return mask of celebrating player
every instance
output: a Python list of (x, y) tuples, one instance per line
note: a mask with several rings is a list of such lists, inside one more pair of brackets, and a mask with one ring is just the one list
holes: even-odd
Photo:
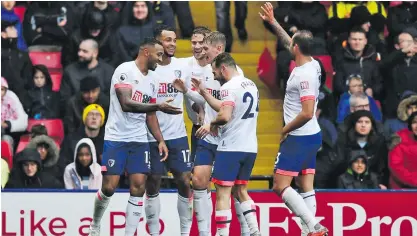
[[(259, 13), (262, 19), (270, 23), (275, 29), (277, 35), (283, 44), (291, 53), (295, 59), (296, 67), (292, 72), (288, 80), (284, 102), (284, 115), (285, 125), (282, 131), (282, 140), (279, 152), (275, 163), (274, 185), (273, 189), (284, 201), (290, 210), (300, 217), (305, 225), (304, 228), (309, 230), (308, 236), (322, 236), (328, 234), (328, 230), (315, 220), (316, 206), (315, 194), (313, 186), (316, 158), (316, 154), (320, 147), (322, 142), (321, 131), (316, 118), (314, 114), (317, 108), (317, 101), (319, 93), (321, 69), (319, 63), (311, 57), (310, 52), (313, 38), (311, 33), (307, 31), (299, 31), (295, 33), (291, 39), (285, 31), (279, 24), (274, 17), (272, 4), (268, 2), (262, 8), (263, 13)], [(294, 177), (298, 176), (301, 171), (301, 175), (299, 178), (299, 185), (301, 193), (299, 195), (290, 185)]]
[(168, 151), (161, 133), (155, 111), (159, 111), (171, 114), (181, 114), (181, 109), (170, 105), (166, 102), (156, 103), (157, 87), (155, 70), (158, 62), (162, 61), (163, 49), (162, 44), (154, 39), (146, 39), (140, 46), (138, 57), (133, 61), (121, 64), (114, 72), (111, 83), (109, 116), (105, 130), (103, 157), (103, 179), (102, 186), (95, 198), (93, 219), (90, 229), (90, 236), (100, 235), (100, 221), (119, 182), (120, 175), (126, 170), (129, 175), (130, 185), (130, 194), (126, 211), (126, 226), (125, 235), (130, 236), (134, 235), (140, 219), (143, 203), (143, 197), (145, 190), (146, 175), (149, 171), (149, 149), (146, 125), (148, 126), (158, 143), (157, 148), (159, 152), (164, 154), (161, 160), (167, 159)]
[[(171, 171), (176, 181), (178, 189), (178, 198), (177, 205), (181, 226), (181, 235), (189, 235), (192, 223), (192, 198), (190, 183), (192, 163), (190, 159), (190, 155), (183, 114), (175, 115), (168, 115), (161, 112), (156, 112), (158, 119), (162, 134), (166, 142), (169, 152), (169, 157), (165, 163), (160, 161), (160, 154), (157, 141), (153, 137), (149, 136), (151, 161), (151, 173), (148, 177), (146, 184), (146, 193), (147, 197), (145, 211), (150, 233), (152, 236), (159, 235), (159, 226), (160, 200), (159, 195), (161, 180), (161, 176), (167, 173), (167, 170)], [(159, 88), (156, 100), (159, 102), (171, 97), (173, 100), (172, 104), (179, 107), (182, 112), (183, 100), (183, 94), (174, 88), (173, 82), (176, 78), (180, 78), (185, 74), (184, 69), (185, 65), (184, 61), (174, 57), (176, 46), (176, 34), (173, 28), (163, 25), (156, 27), (154, 32), (155, 38), (163, 44), (164, 54), (155, 72), (158, 76), (159, 82)]]
[[(233, 185), (235, 185), (235, 191), (239, 198), (240, 202), (240, 207), (243, 212), (250, 231), (250, 235), (260, 235), (254, 202), (247, 193), (247, 185), (257, 154), (257, 138), (256, 133), (257, 121), (259, 106), (259, 93), (255, 84), (250, 80), (246, 78), (238, 72), (234, 59), (227, 53), (222, 53), (215, 58), (211, 64), (215, 80), (219, 81), (222, 86), (220, 91), (221, 101), (216, 100), (208, 101), (212, 106), (217, 107), (219, 111), (215, 119), (209, 123), (202, 126), (196, 133), (197, 137), (204, 138), (211, 133), (215, 136), (218, 132), (219, 126), (222, 126), (213, 169), (212, 180), (216, 187), (216, 218), (217, 234), (221, 236), (225, 235), (229, 235), (229, 228), (232, 217), (231, 212), (230, 199)], [(193, 83), (199, 93), (203, 94), (207, 92), (200, 80), (193, 79)]]

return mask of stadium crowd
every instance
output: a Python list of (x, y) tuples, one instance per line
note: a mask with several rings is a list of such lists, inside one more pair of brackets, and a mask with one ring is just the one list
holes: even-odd
[[(178, 19), (182, 38), (190, 38), (194, 25), (188, 2), (108, 2), (104, 1), (88, 2), (24, 2), (2, 1), (1, 26), (1, 82), (2, 188), (38, 188), (99, 189), (102, 179), (100, 166), (103, 148), (104, 128), (109, 107), (109, 88), (114, 69), (123, 62), (132, 60), (138, 52), (138, 43), (146, 37), (153, 36), (153, 29), (158, 24), (175, 25), (175, 14)], [(280, 2), (274, 11), (275, 17), (290, 35), (300, 30), (310, 30), (315, 37), (314, 56), (329, 55), (334, 72), (332, 79), (333, 88), (327, 88), (323, 80), (316, 114), (322, 130), (323, 142), (317, 157), (315, 188), (380, 189), (417, 188), (417, 5), (413, 2), (340, 2)], [(229, 17), (230, 4), (216, 2), (217, 27), (228, 39), (226, 50), (230, 51), (233, 40)], [(276, 82), (285, 84), (291, 73), (291, 55), (278, 41), (276, 66), (278, 71)], [(61, 51), (61, 58), (56, 58), (63, 67), (63, 71), (40, 64), (34, 65), (29, 55), (31, 51)], [(250, 30), (246, 30), (244, 22), (247, 14), (247, 2), (239, 2), (236, 6), (236, 26), (240, 40), (247, 40)], [(63, 138), (50, 135), (56, 130), (49, 130), (41, 124), (32, 125), (27, 132), (31, 120), (62, 119), (65, 134)], [(62, 81), (59, 90), (54, 87), (54, 76), (62, 72)], [(15, 7), (27, 9), (21, 20), (16, 13)], [(13, 168), (9, 159), (3, 155), (5, 149), (9, 149), (13, 159)], [(323, 78), (328, 78), (323, 62)], [(272, 32), (272, 27), (265, 22), (265, 27)]]

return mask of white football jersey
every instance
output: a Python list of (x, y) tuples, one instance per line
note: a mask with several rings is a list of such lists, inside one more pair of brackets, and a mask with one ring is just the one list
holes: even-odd
[(259, 92), (254, 82), (242, 76), (236, 76), (224, 84), (221, 88), (220, 94), (223, 105), (230, 105), (234, 107), (232, 116), (228, 123), (221, 128), (221, 132), (220, 139), (217, 150), (220, 151), (227, 151), (242, 152), (257, 153), (258, 146), (257, 141), (257, 121), (259, 109)]
[[(183, 112), (183, 94), (174, 88), (173, 81), (177, 78), (183, 78), (186, 72), (185, 69), (186, 64), (186, 60), (172, 57), (169, 65), (162, 66), (158, 65), (155, 71), (159, 85), (156, 102), (158, 103), (162, 103), (171, 98), (175, 99), (170, 103), (170, 104), (181, 109)], [(186, 131), (184, 119), (184, 115), (182, 114), (173, 115), (164, 113), (158, 110), (156, 113), (159, 123), (160, 129), (162, 133), (164, 140), (170, 140), (179, 138), (187, 136)], [(152, 134), (149, 131), (148, 136), (149, 142), (154, 142), (156, 141)]]
[(115, 88), (120, 87), (132, 87), (132, 100), (144, 103), (155, 103), (158, 89), (155, 72), (149, 71), (147, 75), (143, 75), (136, 65), (134, 61), (130, 61), (122, 64), (117, 67), (112, 77), (110, 92), (110, 104), (108, 118), (105, 129), (105, 134), (104, 139), (109, 141), (132, 142), (148, 142), (147, 134), (146, 113), (137, 113), (123, 112), (115, 91)]
[[(285, 95), (283, 108), (284, 112), (284, 118), (285, 124), (287, 124), (294, 120), (298, 114), (302, 111), (302, 101), (309, 100), (315, 100), (314, 114), (316, 111), (320, 85), (321, 69), (319, 64), (316, 60), (312, 59), (312, 61), (298, 67), (295, 67), (290, 76), (287, 82), (286, 94)], [(303, 126), (289, 133), (289, 134), (298, 136), (315, 134), (321, 131), (315, 114), (312, 119)]]

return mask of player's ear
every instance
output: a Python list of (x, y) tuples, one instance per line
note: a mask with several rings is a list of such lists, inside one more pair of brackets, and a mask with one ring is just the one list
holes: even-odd
[(149, 56), (149, 52), (148, 48), (144, 47), (146, 48), (143, 48), (144, 55), (147, 57)]

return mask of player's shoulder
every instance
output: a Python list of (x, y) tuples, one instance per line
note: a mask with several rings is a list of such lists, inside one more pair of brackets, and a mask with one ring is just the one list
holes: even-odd
[(321, 73), (321, 69), (319, 64), (316, 60), (312, 60), (312, 61), (307, 63), (302, 66), (298, 67), (294, 70), (294, 77), (300, 80), (315, 79)]
[(244, 76), (244, 72), (243, 71), (237, 64), (236, 67), (236, 68), (238, 72), (241, 76)]
[(115, 72), (123, 72), (130, 71), (132, 67), (132, 63), (133, 65), (134, 61), (127, 61), (129, 62), (125, 62), (119, 65), (115, 70)]

